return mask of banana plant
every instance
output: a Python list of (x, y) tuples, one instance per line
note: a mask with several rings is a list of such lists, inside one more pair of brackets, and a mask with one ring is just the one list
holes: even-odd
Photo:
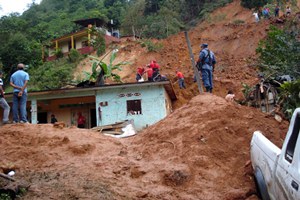
[(105, 78), (106, 79), (111, 79), (117, 82), (122, 82), (121, 79), (121, 77), (117, 74), (112, 71), (118, 70), (121, 71), (121, 66), (129, 64), (129, 62), (122, 62), (115, 64), (113, 64), (113, 63), (116, 58), (116, 56), (117, 50), (113, 50), (112, 54), (111, 54), (109, 63), (108, 64), (102, 61), (103, 59), (102, 57), (102, 59), (92, 56), (88, 56), (93, 59), (92, 60), (93, 64), (92, 65), (92, 71), (91, 73), (87, 72), (84, 72), (86, 76), (86, 79), (90, 81), (91, 82), (95, 82), (95, 85), (104, 85)]

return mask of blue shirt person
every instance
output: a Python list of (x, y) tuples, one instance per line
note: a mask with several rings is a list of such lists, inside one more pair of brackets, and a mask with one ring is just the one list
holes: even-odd
[[(10, 79), (10, 85), (14, 88), (13, 91), (13, 109), (12, 107), (13, 115), (13, 122), (16, 123), (20, 122), (21, 123), (28, 123), (27, 118), (26, 106), (27, 98), (27, 84), (29, 80), (29, 75), (28, 73), (24, 71), (24, 64), (21, 63), (17, 65), (18, 70), (12, 74), (11, 78)], [(20, 109), (20, 116), (19, 113), (19, 107)]]
[(213, 87), (213, 75), (214, 69), (216, 62), (215, 56), (213, 52), (208, 49), (208, 44), (205, 43), (201, 45), (201, 50), (199, 54), (199, 58), (197, 62), (197, 65), (201, 67), (200, 68), (202, 74), (202, 78), (205, 89), (206, 87), (206, 92), (208, 92), (212, 93)]

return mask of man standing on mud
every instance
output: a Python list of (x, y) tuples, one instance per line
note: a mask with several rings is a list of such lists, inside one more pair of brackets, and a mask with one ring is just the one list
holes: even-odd
[(9, 122), (9, 117), (10, 107), (5, 99), (4, 92), (3, 83), (2, 79), (3, 73), (4, 72), (0, 71), (0, 107), (4, 108), (3, 109), (3, 124), (7, 124), (11, 122)]
[(206, 92), (208, 92), (212, 93), (213, 87), (213, 75), (214, 69), (216, 62), (216, 60), (213, 52), (208, 49), (208, 44), (204, 43), (205, 44), (201, 44), (201, 49), (197, 63), (200, 67), (201, 72), (202, 74), (202, 78), (205, 89), (206, 87)]
[[(28, 123), (27, 118), (26, 106), (27, 98), (27, 84), (29, 80), (29, 76), (27, 72), (24, 71), (24, 64), (21, 63), (17, 65), (18, 70), (14, 73), (12, 75), (10, 79), (10, 85), (14, 88), (13, 93), (13, 109), (12, 107), (13, 115), (13, 123), (19, 123), (17, 122), (24, 123)], [(18, 112), (20, 106), (20, 114), (19, 116)]]

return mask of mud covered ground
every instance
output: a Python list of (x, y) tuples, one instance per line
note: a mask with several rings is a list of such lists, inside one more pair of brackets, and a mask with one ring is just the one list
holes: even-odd
[(16, 170), (14, 178), (29, 187), (26, 195), (21, 199), (150, 199), (243, 199), (257, 199), (249, 157), (249, 145), (253, 131), (260, 130), (264, 132), (267, 137), (280, 146), (284, 138), (287, 127), (287, 122), (278, 123), (274, 118), (255, 109), (234, 104), (214, 95), (207, 94), (197, 96), (163, 120), (134, 136), (126, 139), (115, 139), (90, 130), (84, 130), (75, 128), (56, 128), (51, 125), (36, 125), (28, 124), (6, 125), (0, 128), (0, 155), (1, 159), (0, 170)]

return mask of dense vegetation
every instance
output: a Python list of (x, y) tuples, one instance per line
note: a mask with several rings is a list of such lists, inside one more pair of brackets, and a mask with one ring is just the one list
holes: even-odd
[(289, 75), (294, 77), (295, 81), (285, 83), (281, 85), (280, 90), (280, 98), (279, 102), (282, 109), (289, 118), (295, 108), (300, 107), (300, 40), (299, 42), (300, 34), (300, 23), (295, 19), (293, 19), (282, 30), (273, 26), (271, 27), (267, 37), (265, 40), (261, 41), (257, 50), (260, 56), (260, 69), (268, 75), (268, 76), (276, 78), (276, 77), (284, 75)]

